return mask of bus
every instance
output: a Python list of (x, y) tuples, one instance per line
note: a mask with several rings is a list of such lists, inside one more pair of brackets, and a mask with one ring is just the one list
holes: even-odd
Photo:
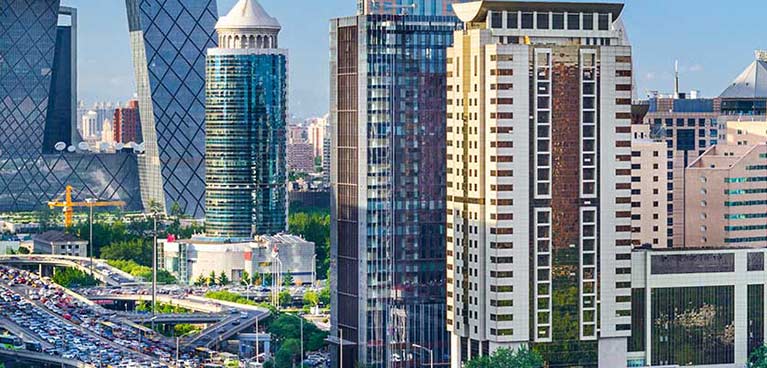
[(21, 338), (11, 335), (2, 335), (0, 338), (0, 348), (15, 350), (19, 350), (24, 349), (25, 346)]

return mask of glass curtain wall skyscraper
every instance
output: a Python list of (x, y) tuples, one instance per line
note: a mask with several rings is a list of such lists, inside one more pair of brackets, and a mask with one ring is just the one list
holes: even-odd
[[(456, 17), (436, 15), (391, 15), (373, 14), (331, 20), (331, 105), (330, 109), (331, 141), (331, 288), (332, 298), (331, 335), (337, 345), (342, 337), (344, 368), (354, 363), (370, 367), (389, 367), (400, 357), (409, 357), (403, 367), (429, 365), (429, 356), (413, 346), (418, 345), (433, 350), (436, 367), (449, 365), (450, 348), (445, 325), (445, 165), (446, 47), (452, 43), (452, 33), (460, 26)], [(336, 344), (334, 360), (337, 365), (341, 358)]]
[(218, 16), (216, 0), (126, 0), (127, 11), (143, 136), (143, 151), (139, 163), (143, 202), (146, 207), (153, 200), (167, 210), (177, 203), (186, 214), (199, 218), (205, 215), (205, 190), (205, 51), (216, 46), (215, 26)]
[(207, 195), (206, 234), (211, 237), (230, 238), (249, 238), (253, 235), (273, 235), (287, 230), (287, 180), (286, 145), (287, 93), (287, 50), (278, 49), (278, 35), (280, 28), (278, 21), (267, 14), (255, 0), (240, 0), (227, 16), (221, 18), (217, 26), (220, 47), (209, 49), (207, 58), (206, 133)]
[(46, 207), (47, 202), (64, 192), (68, 184), (75, 188), (74, 199), (95, 198), (126, 201), (128, 210), (141, 209), (141, 202), (135, 194), (139, 192), (136, 170), (136, 157), (130, 152), (100, 155), (82, 151), (77, 147), (78, 137), (75, 127), (75, 103), (77, 95), (77, 12), (75, 8), (61, 7), (58, 0), (8, 0), (0, 5), (0, 211), (30, 211)]

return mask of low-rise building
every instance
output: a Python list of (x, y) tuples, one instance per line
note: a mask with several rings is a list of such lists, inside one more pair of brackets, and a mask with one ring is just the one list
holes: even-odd
[(86, 257), (88, 254), (88, 241), (82, 240), (75, 236), (61, 231), (51, 230), (40, 234), (32, 235), (33, 247), (33, 253), (38, 254), (62, 255), (67, 256)]
[(233, 283), (241, 280), (245, 272), (251, 275), (275, 274), (275, 265), (280, 265), (280, 277), (291, 275), (295, 284), (312, 284), (315, 280), (315, 244), (295, 235), (278, 234), (271, 236), (257, 236), (251, 240), (238, 240), (197, 236), (183, 240), (168, 239), (159, 241), (162, 249), (162, 266), (174, 275), (181, 283), (190, 284), (201, 277), (206, 277), (213, 272), (218, 276), (223, 272)]
[(757, 145), (721, 145), (713, 146), (687, 167), (685, 178), (685, 247), (735, 246), (742, 247), (763, 247), (767, 241), (767, 201), (765, 197), (767, 193), (767, 144)]

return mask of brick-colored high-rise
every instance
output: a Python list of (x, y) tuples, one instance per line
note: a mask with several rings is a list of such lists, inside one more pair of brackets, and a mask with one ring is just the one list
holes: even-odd
[(140, 143), (143, 141), (141, 131), (141, 124), (139, 110), (139, 105), (137, 100), (130, 100), (125, 107), (119, 107), (115, 109), (113, 123), (114, 141), (118, 143), (127, 143), (131, 142)]

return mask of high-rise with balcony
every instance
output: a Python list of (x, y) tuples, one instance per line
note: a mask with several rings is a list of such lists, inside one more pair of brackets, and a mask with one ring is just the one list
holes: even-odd
[(446, 50), (460, 24), (453, 15), (411, 13), (406, 6), (393, 14), (368, 14), (331, 20), (331, 103), (330, 107), (331, 223), (331, 339), (335, 344), (333, 364), (341, 363), (339, 338), (343, 338), (343, 366), (390, 367), (394, 365), (427, 366), (429, 362), (428, 348), (433, 352), (435, 367), (449, 367), (449, 337), (445, 325), (445, 166)]
[(631, 152), (632, 52), (621, 21), (622, 4), (500, 1), (479, 1), (452, 5), (465, 27), (455, 33), (452, 47), (448, 50), (447, 109), (447, 325), (451, 334), (452, 366), (503, 348), (533, 345), (552, 367), (614, 367), (626, 365), (627, 338), (631, 327)]
[(219, 47), (208, 49), (206, 72), (207, 81), (206, 100), (206, 185), (206, 235), (218, 238), (249, 238), (253, 235), (273, 235), (287, 230), (287, 177), (286, 144), (287, 92), (287, 51), (278, 47), (279, 22), (268, 14), (256, 0), (240, 0), (227, 15), (221, 18), (216, 25)]

